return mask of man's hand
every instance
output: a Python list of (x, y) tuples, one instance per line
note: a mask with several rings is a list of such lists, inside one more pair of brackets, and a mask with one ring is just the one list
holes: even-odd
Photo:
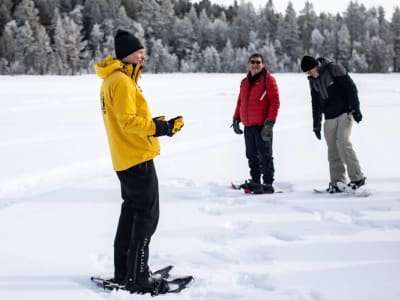
[(352, 113), (354, 120), (358, 123), (362, 121), (362, 115), (360, 111), (353, 111)]
[(182, 116), (178, 116), (167, 121), (165, 121), (165, 116), (161, 116), (159, 117), (153, 118), (156, 127), (156, 131), (154, 135), (156, 137), (167, 135), (167, 136), (171, 137), (179, 131), (184, 125), (183, 118)]
[(273, 127), (275, 123), (275, 120), (271, 120), (267, 119), (264, 123), (264, 127), (262, 129), (260, 133), (263, 140), (267, 142), (272, 140), (273, 132)]
[(170, 137), (171, 137), (179, 131), (180, 131), (183, 126), (184, 126), (183, 118), (182, 116), (178, 116), (176, 117), (171, 119), (167, 121), (168, 127), (168, 129), (166, 135)]
[(240, 128), (240, 124), (241, 120), (239, 119), (233, 119), (233, 122), (231, 126), (236, 134), (243, 134), (243, 132)]
[(315, 135), (319, 141), (320, 139), (321, 141), (321, 131), (317, 129), (312, 130), (314, 131)]

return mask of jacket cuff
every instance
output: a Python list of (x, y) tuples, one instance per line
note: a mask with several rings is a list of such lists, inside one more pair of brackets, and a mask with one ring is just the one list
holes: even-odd
[(152, 135), (156, 137), (160, 136), (163, 136), (167, 134), (168, 129), (168, 125), (166, 121), (157, 120), (153, 120), (155, 124), (156, 130), (154, 135)]

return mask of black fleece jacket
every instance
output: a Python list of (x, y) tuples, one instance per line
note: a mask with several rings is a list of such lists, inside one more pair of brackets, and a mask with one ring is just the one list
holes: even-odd
[(353, 81), (344, 68), (329, 61), (324, 58), (318, 58), (317, 60), (319, 64), (318, 69), (319, 77), (315, 78), (311, 76), (308, 77), (310, 85), (312, 101), (313, 123), (314, 130), (321, 130), (322, 113), (326, 119), (333, 119), (344, 113), (353, 112), (360, 112), (360, 107), (357, 89)]

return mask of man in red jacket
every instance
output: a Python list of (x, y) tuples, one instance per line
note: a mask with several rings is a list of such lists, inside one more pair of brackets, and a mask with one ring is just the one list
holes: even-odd
[[(251, 191), (256, 194), (269, 193), (274, 193), (273, 183), (274, 179), (274, 168), (272, 152), (273, 129), (277, 116), (280, 104), (277, 84), (275, 79), (264, 65), (264, 57), (260, 54), (256, 53), (251, 55), (249, 59), (249, 72), (246, 77), (241, 82), (240, 90), (234, 115), (232, 126), (236, 134), (244, 134), (239, 125), (241, 121), (244, 125), (244, 131), (246, 154), (250, 170), (251, 179), (247, 180), (240, 187)], [(261, 177), (263, 182), (261, 184)]]

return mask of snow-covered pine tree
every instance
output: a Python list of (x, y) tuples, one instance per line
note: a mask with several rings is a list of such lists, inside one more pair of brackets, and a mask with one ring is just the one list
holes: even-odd
[(235, 65), (235, 52), (232, 46), (230, 39), (228, 39), (224, 48), (222, 49), (220, 57), (221, 63), (221, 72), (224, 72), (229, 73), (234, 72), (236, 66)]
[(236, 48), (243, 48), (243, 47), (247, 48), (249, 44), (249, 37), (250, 31), (256, 29), (257, 17), (253, 4), (250, 2), (246, 2), (242, 1), (239, 6), (237, 10), (237, 14), (232, 22), (230, 38), (233, 46)]
[(218, 52), (213, 46), (208, 46), (203, 52), (203, 61), (201, 71), (204, 72), (211, 73), (215, 73), (220, 72), (221, 67), (220, 58)]
[(302, 48), (304, 53), (310, 53), (310, 51), (312, 47), (312, 33), (315, 28), (317, 21), (317, 17), (313, 7), (312, 3), (306, 0), (304, 8), (300, 11), (300, 14), (298, 18), (298, 23), (300, 35), (302, 42)]
[(393, 71), (396, 72), (400, 72), (400, 10), (399, 6), (397, 6), (394, 11), (392, 17), (392, 22), (391, 26), (392, 30), (393, 46)]
[(325, 39), (323, 35), (321, 33), (316, 27), (312, 32), (311, 35), (311, 45), (310, 54), (316, 57), (321, 56), (322, 51), (322, 47)]
[(196, 25), (197, 31), (196, 33), (198, 45), (203, 49), (212, 44), (213, 39), (213, 35), (211, 27), (211, 21), (209, 18), (205, 9), (203, 9), (200, 13), (197, 26)]
[(221, 51), (224, 47), (225, 46), (229, 36), (229, 26), (226, 21), (226, 16), (224, 12), (221, 12), (220, 16), (214, 20), (214, 21), (211, 25), (211, 29), (214, 36), (213, 40), (213, 44), (215, 48), (219, 51)]
[(366, 9), (364, 5), (357, 2), (350, 1), (349, 5), (344, 13), (344, 21), (348, 29), (350, 36), (351, 52), (355, 47), (354, 43), (363, 43), (366, 36), (365, 34), (366, 32), (365, 23)]
[(291, 72), (299, 70), (298, 63), (303, 53), (301, 46), (299, 42), (300, 38), (299, 30), (295, 11), (291, 2), (289, 2), (286, 11), (284, 18), (280, 23), (278, 30), (278, 38), (282, 46), (282, 50), (284, 54), (289, 59), (285, 59), (285, 71), (289, 71)]
[(181, 19), (177, 19), (173, 27), (172, 35), (171, 44), (173, 51), (177, 56), (179, 60), (189, 57), (191, 52), (193, 48), (193, 44), (195, 40), (195, 37), (193, 28), (192, 23), (189, 18), (185, 16), (185, 17)]
[[(11, 0), (2, 0), (0, 4), (0, 36), (3, 31), (6, 24), (10, 21), (11, 21), (11, 12), (13, 5), (13, 1)], [(1, 56), (1, 51), (0, 54)]]
[(170, 54), (168, 50), (162, 43), (161, 38), (155, 41), (151, 41), (152, 46), (151, 53), (149, 58), (149, 62), (146, 68), (149, 72), (156, 73), (169, 73), (177, 71), (178, 60), (176, 54)]
[(342, 24), (337, 34), (337, 45), (336, 62), (342, 65), (347, 69), (349, 69), (349, 60), (351, 56), (351, 52), (350, 35), (348, 30), (346, 24)]

